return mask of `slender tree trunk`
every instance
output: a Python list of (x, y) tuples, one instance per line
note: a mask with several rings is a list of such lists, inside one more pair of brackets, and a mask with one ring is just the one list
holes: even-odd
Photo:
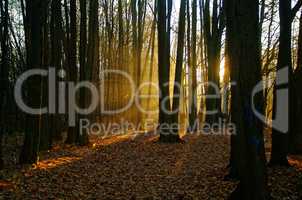
[[(94, 81), (95, 79), (96, 74), (99, 68), (99, 17), (98, 12), (99, 8), (99, 4), (98, 0), (91, 0), (89, 6), (89, 20), (88, 35), (87, 56), (87, 65), (85, 66), (85, 70), (83, 69), (84, 74), (83, 78), (85, 79), (80, 81)], [(88, 96), (88, 92), (84, 89), (80, 91), (80, 104), (82, 108), (86, 108), (91, 100)], [(88, 132), (84, 131), (86, 132), (81, 131), (81, 133), (79, 136), (79, 144), (82, 145), (86, 145), (89, 143)]]
[[(78, 82), (77, 81), (77, 73), (78, 75), (77, 66), (77, 7), (76, 0), (70, 0), (70, 37), (68, 54), (69, 66), (68, 70), (69, 74), (69, 80), (74, 83)], [(76, 142), (77, 134), (77, 129), (74, 127), (69, 127), (68, 132), (66, 143), (70, 144), (74, 144)], [(76, 117), (76, 122), (77, 120), (77, 115)]]
[(164, 0), (157, 0), (158, 10), (158, 64), (158, 68), (159, 88), (161, 92), (161, 95), (159, 95), (159, 124), (160, 142), (179, 142), (179, 135), (171, 132), (170, 128), (166, 128), (171, 124), (171, 117), (170, 113), (171, 109), (170, 106), (169, 87), (168, 82), (169, 84), (170, 72), (170, 62), (166, 61), (171, 59), (169, 54), (170, 50), (170, 43), (168, 40), (169, 31), (167, 30), (168, 24), (167, 2)]
[(190, 69), (191, 74), (190, 78), (192, 79), (191, 82), (191, 94), (190, 113), (189, 117), (190, 125), (190, 131), (196, 131), (197, 129), (195, 122), (197, 122), (197, 54), (196, 50), (197, 42), (197, 36), (196, 38), (197, 32), (197, 0), (193, 0), (192, 5), (192, 48), (191, 46), (192, 53), (192, 57)]
[[(133, 72), (133, 79), (137, 88), (138, 84), (139, 86), (138, 74), (140, 61), (139, 63), (139, 57), (138, 30), (138, 19), (137, 8), (138, 0), (131, 0), (131, 11), (132, 17), (131, 15), (132, 34), (132, 54)], [(138, 123), (138, 117), (137, 115), (139, 111), (137, 110), (139, 109), (134, 106), (136, 105), (133, 105), (132, 110), (132, 116), (134, 113), (133, 119), (134, 120)]]
[[(288, 142), (289, 144), (289, 136), (293, 130), (292, 131), (293, 125), (293, 117), (292, 113), (294, 113), (294, 109), (293, 105), (294, 101), (292, 89), (292, 78), (293, 74), (291, 56), (291, 33), (292, 27), (291, 29), (292, 18), (291, 1), (281, 0), (279, 2), (280, 31), (279, 44), (279, 50), (277, 67), (277, 71), (284, 69), (288, 67), (289, 74), (288, 79), (289, 77), (289, 105), (288, 103), (289, 109), (289, 128), (288, 132), (284, 133), (278, 130), (273, 128), (272, 139), (272, 150), (270, 164), (273, 165), (280, 165), (289, 166), (287, 157), (289, 149)], [(273, 118), (275, 118), (277, 110), (277, 91), (281, 86), (276, 85), (274, 88)], [(274, 122), (273, 123), (273, 127), (275, 127)], [(277, 77), (278, 80), (281, 77)]]
[[(186, 16), (186, 1), (188, 0), (181, 0), (180, 11), (179, 11), (178, 32), (177, 56), (176, 58), (175, 79), (174, 83), (173, 102), (172, 111), (174, 112), (172, 120), (173, 123), (178, 124), (179, 124), (179, 117), (180, 103), (181, 87), (182, 89), (181, 83), (183, 67), (184, 51), (185, 38)], [(172, 130), (174, 134), (180, 134), (175, 131), (179, 131), (177, 130)]]
[[(218, 0), (214, 0), (212, 6), (210, 5), (210, 0), (206, 0), (204, 7), (204, 22), (205, 40), (207, 53), (208, 75), (207, 95), (213, 96), (214, 94), (217, 98), (206, 98), (206, 122), (210, 124), (217, 122), (219, 114), (221, 111), (221, 106), (219, 86), (220, 85), (219, 72), (220, 64), (221, 44), (222, 34), (225, 27), (225, 20), (224, 9), (222, 5), (218, 6)], [(210, 8), (212, 7), (212, 14), (211, 16)]]
[[(42, 66), (44, 69), (48, 69), (50, 62), (50, 54), (49, 33), (49, 19), (48, 15), (49, 7), (49, 2), (51, 1), (45, 0), (43, 3), (43, 18), (42, 16), (43, 25), (42, 29), (43, 39), (42, 50), (43, 50), (42, 54), (43, 54), (42, 62)], [(39, 151), (43, 151), (50, 150), (52, 146), (52, 134), (49, 129), (49, 120), (50, 116), (49, 114), (45, 114), (41, 116), (41, 125), (42, 127), (41, 132), (44, 134), (41, 134), (40, 139)], [(46, 105), (48, 102), (48, 95), (47, 90), (48, 92), (48, 86), (47, 82), (48, 78), (44, 76), (42, 82), (43, 80), (42, 97), (42, 105)]]
[[(51, 66), (55, 68), (56, 68), (57, 71), (61, 69), (62, 69), (62, 65), (63, 45), (63, 37), (62, 12), (61, 1), (59, 0), (53, 0), (51, 4), (51, 24), (50, 28), (51, 46)], [(54, 114), (49, 117), (49, 130), (52, 135), (53, 139), (57, 140), (61, 140), (62, 138), (61, 131), (59, 125), (59, 118), (60, 118), (58, 114)], [(56, 111), (58, 110), (57, 106), (56, 106), (55, 102), (51, 102)], [(56, 82), (54, 87), (58, 88), (58, 82)], [(57, 93), (56, 96), (58, 96)]]
[[(85, 81), (87, 80), (87, 76), (86, 74), (89, 69), (86, 69), (91, 66), (86, 65), (87, 63), (87, 11), (87, 1), (85, 0), (80, 0), (80, 16), (81, 14), (80, 21), (80, 36), (79, 53), (79, 57), (80, 69), (79, 80), (80, 82)], [(86, 145), (88, 142), (88, 133), (82, 133), (82, 135), (81, 136), (81, 131), (78, 122), (77, 131), (77, 135), (76, 142), (82, 145)], [(79, 104), (83, 109), (85, 106), (86, 96), (84, 89), (81, 89), (80, 92), (79, 100)], [(79, 121), (85, 118), (85, 116), (79, 114)]]
[[(118, 25), (119, 23), (118, 30), (118, 69), (123, 71), (125, 68), (124, 51), (124, 45), (125, 41), (124, 34), (124, 30), (123, 11), (123, 4), (122, 0), (118, 0)], [(123, 95), (122, 93), (125, 89), (124, 85), (122, 82), (122, 80), (118, 79), (118, 108), (122, 107)]]
[(8, 45), (9, 39), (9, 29), (8, 25), (9, 21), (8, 0), (5, 0), (0, 2), (1, 22), (0, 32), (1, 52), (0, 74), (0, 168), (1, 170), (4, 166), (2, 151), (2, 141), (5, 128), (6, 125), (4, 120), (5, 118), (5, 112), (7, 105), (8, 101), (9, 79), (8, 81), (9, 60), (9, 43)]
[[(155, 43), (156, 39), (155, 34), (156, 36), (156, 18), (157, 16), (155, 11), (151, 31), (151, 49), (150, 64), (149, 79), (147, 79), (151, 82), (153, 81), (154, 67), (155, 48)], [(147, 104), (147, 108), (148, 112), (150, 110), (151, 98), (149, 98)], [(152, 85), (150, 84), (148, 88), (148, 95), (151, 96), (151, 91)], [(154, 8), (156, 11), (157, 7), (157, 0), (154, 0)]]
[[(204, 82), (206, 81), (205, 76), (206, 67), (205, 60), (205, 55), (204, 38), (204, 32), (203, 28), (204, 28), (203, 22), (204, 18), (203, 9), (203, 0), (199, 0), (199, 4), (200, 26), (200, 47), (199, 45), (200, 51), (200, 56), (201, 70), (201, 74), (200, 74), (203, 79), (203, 83)], [(200, 100), (200, 109), (198, 114), (199, 116), (199, 122), (202, 122), (204, 117), (204, 107), (205, 109), (204, 100), (204, 92), (203, 95)]]

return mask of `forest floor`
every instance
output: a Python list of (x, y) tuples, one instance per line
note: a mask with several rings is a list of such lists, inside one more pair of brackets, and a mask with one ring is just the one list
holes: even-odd
[[(36, 165), (13, 169), (3, 170), (0, 174), (0, 199), (77, 199), (106, 199), (110, 200), (121, 199), (129, 200), (140, 199), (178, 200), (183, 199), (218, 200), (227, 198), (236, 186), (237, 182), (223, 181), (224, 177), (227, 173), (227, 168), (229, 157), (229, 138), (225, 136), (188, 135), (184, 137), (185, 144), (159, 144), (155, 135), (144, 135), (135, 138), (131, 135), (114, 136), (104, 139), (95, 137), (91, 138), (91, 145), (87, 147), (56, 146), (53, 150), (40, 155), (40, 162)], [(298, 157), (291, 157), (290, 161), (293, 167), (289, 168), (282, 168), (278, 167), (269, 169), (269, 185), (274, 199), (291, 200), (302, 199), (302, 159)]]

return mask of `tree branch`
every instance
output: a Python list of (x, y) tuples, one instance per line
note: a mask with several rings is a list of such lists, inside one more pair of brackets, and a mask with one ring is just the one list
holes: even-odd
[(302, 5), (302, 0), (299, 0), (293, 8), (291, 12), (291, 21), (293, 21), (297, 13), (301, 7)]

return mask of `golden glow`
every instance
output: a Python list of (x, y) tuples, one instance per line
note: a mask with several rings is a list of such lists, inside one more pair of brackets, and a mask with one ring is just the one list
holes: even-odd
[(220, 81), (223, 81), (225, 72), (225, 58), (223, 58), (220, 64), (220, 72), (219, 70)]
[(107, 146), (117, 143), (123, 142), (128, 140), (132, 138), (130, 137), (134, 137), (134, 135), (128, 134), (126, 135), (114, 136), (108, 137), (110, 138), (105, 138), (102, 140), (100, 144), (95, 144), (95, 147), (100, 146)]
[(290, 162), (291, 166), (295, 166), (299, 171), (302, 171), (302, 160), (300, 156), (290, 156), (289, 159), (289, 164)]
[(42, 169), (47, 170), (45, 169), (50, 169), (67, 164), (82, 159), (79, 157), (75, 157), (65, 156), (67, 157), (63, 157), (54, 159), (50, 159), (38, 162), (35, 166), (34, 168), (37, 169)]

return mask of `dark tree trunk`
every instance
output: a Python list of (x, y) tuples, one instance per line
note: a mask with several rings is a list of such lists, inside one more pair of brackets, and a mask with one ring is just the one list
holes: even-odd
[[(59, 0), (53, 0), (51, 4), (51, 23), (50, 27), (51, 47), (51, 66), (55, 68), (56, 68), (57, 71), (61, 69), (62, 69), (62, 65), (63, 45), (63, 28), (62, 21), (63, 23), (62, 10), (61, 1)], [(59, 120), (60, 116), (57, 114), (52, 114), (49, 118), (49, 130), (52, 135), (53, 139), (58, 141), (62, 139), (61, 131), (59, 125)], [(53, 107), (57, 112), (58, 108), (55, 104), (55, 102), (50, 102), (52, 107)], [(58, 83), (57, 81), (55, 87), (58, 88)]]
[[(81, 14), (80, 21), (80, 35), (79, 54), (79, 58), (80, 68), (79, 81), (83, 81), (87, 80), (87, 76), (86, 74), (89, 69), (86, 68), (89, 66), (86, 66), (87, 62), (87, 54), (88, 56), (87, 49), (87, 1), (85, 0), (80, 0), (80, 16)], [(84, 145), (88, 144), (88, 133), (83, 133), (83, 135), (80, 134), (81, 131), (78, 122), (77, 127), (77, 135), (76, 142), (82, 145)], [(79, 102), (79, 106), (84, 107), (85, 107), (86, 98), (85, 96), (86, 94), (84, 90), (80, 90)], [(79, 114), (79, 121), (85, 118), (85, 116)]]
[(4, 166), (2, 151), (2, 143), (3, 135), (5, 130), (6, 124), (4, 120), (5, 118), (5, 111), (7, 108), (8, 98), (9, 82), (8, 77), (9, 65), (9, 43), (8, 45), (9, 39), (9, 17), (8, 4), (8, 0), (5, 0), (0, 2), (1, 22), (0, 32), (1, 52), (0, 74), (0, 168), (1, 170)]
[[(288, 67), (289, 74), (288, 79), (289, 77), (289, 105), (288, 103), (289, 117), (288, 121), (289, 123), (289, 130), (285, 133), (273, 128), (272, 137), (272, 150), (270, 164), (273, 165), (278, 165), (289, 166), (287, 157), (289, 150), (289, 145), (288, 147), (289, 140), (289, 136), (293, 130), (293, 118), (294, 108), (293, 104), (294, 102), (292, 86), (292, 78), (293, 74), (291, 56), (291, 30), (292, 18), (291, 1), (281, 0), (279, 2), (280, 31), (279, 42), (279, 50), (277, 67), (277, 71), (284, 69)], [(275, 85), (274, 90), (273, 117), (275, 118), (277, 110), (277, 90), (282, 88), (283, 86)], [(275, 127), (274, 122), (273, 123), (273, 127)]]
[(161, 95), (159, 95), (159, 124), (160, 142), (179, 142), (179, 135), (172, 132), (170, 128), (166, 128), (171, 124), (171, 116), (170, 112), (171, 110), (170, 106), (169, 87), (168, 82), (169, 84), (170, 72), (170, 50), (169, 33), (170, 32), (168, 26), (169, 22), (168, 18), (169, 18), (167, 10), (167, 2), (164, 0), (157, 0), (158, 10), (158, 64), (158, 68), (159, 88), (161, 92)]
[(254, 102), (251, 101), (251, 95), (254, 88), (261, 80), (261, 53), (259, 43), (260, 36), (259, 27), (259, 2), (252, 0), (226, 0), (227, 32), (227, 42), (229, 53), (232, 81), (236, 81), (237, 85), (232, 88), (232, 121), (236, 126), (236, 134), (234, 144), (235, 151), (234, 155), (238, 171), (240, 183), (236, 190), (232, 194), (230, 199), (263, 200), (268, 198), (266, 163), (264, 150), (263, 131), (263, 124), (254, 114), (252, 108), (253, 103), (259, 111), (263, 111), (263, 97), (261, 93), (254, 97)]
[[(77, 73), (78, 75), (77, 66), (77, 7), (76, 0), (70, 0), (70, 37), (68, 54), (69, 66), (68, 70), (69, 74), (69, 80), (74, 83), (78, 82), (77, 81)], [(77, 136), (77, 129), (74, 127), (69, 127), (68, 132), (66, 143), (69, 144), (75, 144)], [(77, 120), (77, 115), (76, 117), (76, 122)]]
[[(206, 49), (207, 53), (208, 75), (208, 81), (210, 84), (214, 84), (219, 88), (219, 70), (220, 62), (221, 46), (221, 42), (223, 31), (225, 27), (225, 18), (223, 6), (218, 4), (218, 0), (214, 0), (211, 7), (210, 4), (210, 0), (206, 0), (204, 7), (204, 29)], [(220, 93), (216, 91), (216, 88), (211, 85), (207, 85), (207, 95), (216, 95), (218, 98), (206, 98), (206, 122), (210, 124), (217, 122), (220, 111), (221, 113), (221, 108)], [(210, 13), (210, 9), (212, 6), (212, 15)]]
[[(94, 82), (96, 75), (98, 78), (99, 60), (99, 15), (98, 17), (99, 4), (98, 0), (91, 0), (89, 6), (89, 19), (88, 34), (87, 57), (87, 64), (86, 66), (82, 66), (80, 67), (85, 67), (85, 69), (81, 69), (81, 74), (83, 71), (82, 78), (84, 79), (79, 81), (87, 81)], [(91, 99), (89, 98), (89, 94), (86, 89), (84, 89), (80, 91), (80, 101), (79, 105), (83, 108), (87, 107), (88, 106)], [(89, 143), (88, 132), (84, 131), (86, 132), (81, 131), (81, 134), (79, 135), (79, 139), (78, 141), (81, 146), (90, 144)], [(84, 118), (84, 116), (80, 116), (80, 120)]]
[[(125, 69), (125, 52), (124, 45), (125, 47), (124, 26), (124, 22), (123, 15), (124, 13), (123, 8), (123, 4), (122, 0), (118, 0), (118, 69), (124, 71)], [(118, 84), (121, 85), (121, 86), (116, 89), (118, 89), (117, 93), (118, 103), (117, 107), (121, 109), (124, 98), (122, 97), (124, 96), (123, 93), (126, 89), (124, 84), (122, 84), (122, 80), (118, 80)]]
[[(132, 53), (133, 73), (133, 79), (136, 86), (136, 88), (139, 84), (139, 78), (138, 74), (139, 72), (140, 64), (139, 57), (140, 59), (139, 44), (138, 34), (139, 36), (138, 29), (138, 13), (137, 9), (138, 5), (137, 6), (139, 0), (131, 0), (131, 11), (132, 17), (131, 15), (132, 34)], [(139, 119), (138, 115), (139, 111), (138, 108), (133, 105), (132, 110), (133, 114), (135, 115), (133, 119), (137, 124)]]
[[(177, 55), (176, 60), (175, 76), (175, 80), (173, 96), (173, 104), (172, 108), (173, 114), (172, 122), (176, 124), (179, 124), (179, 114), (181, 87), (181, 82), (183, 65), (184, 53), (185, 34), (186, 20), (186, 1), (188, 0), (181, 0), (180, 10), (179, 12), (178, 33)], [(177, 130), (172, 130), (174, 134), (178, 134)]]
[[(48, 15), (49, 9), (49, 0), (45, 0), (43, 3), (43, 7), (42, 28), (43, 35), (42, 42), (42, 52), (43, 56), (42, 61), (42, 66), (44, 69), (48, 69), (50, 63), (50, 59), (49, 28), (49, 19)], [(45, 114), (41, 116), (41, 133), (40, 140), (39, 151), (43, 151), (50, 150), (52, 146), (52, 134), (49, 129), (49, 120), (50, 116), (49, 114)], [(42, 106), (47, 105), (48, 101), (48, 86), (47, 82), (48, 78), (44, 76), (42, 82), (43, 80), (42, 97)]]
[(190, 107), (189, 117), (190, 127), (189, 126), (190, 131), (196, 131), (197, 127), (195, 123), (197, 119), (197, 68), (197, 54), (196, 50), (197, 40), (196, 34), (197, 36), (197, 0), (193, 0), (192, 3), (192, 34), (191, 39), (192, 39), (191, 43), (192, 43), (191, 47), (190, 46), (187, 48), (191, 48), (192, 55), (192, 58), (190, 62), (190, 74), (191, 84)]
[(300, 92), (299, 91), (300, 87), (302, 84), (302, 14), (301, 12), (300, 20), (298, 42), (297, 62), (297, 66), (295, 72), (294, 71), (293, 84), (292, 82), (293, 88), (293, 97), (294, 105), (293, 105), (295, 109), (293, 115), (294, 113), (293, 122), (293, 130), (291, 135), (290, 136), (290, 152), (294, 154), (302, 154), (302, 123), (300, 123), (300, 118), (302, 114), (302, 96)]
[[(43, 16), (43, 0), (32, 0), (26, 2), (26, 12), (29, 23), (29, 30), (30, 34), (28, 40), (29, 48), (27, 53), (28, 67), (32, 69), (40, 68), (42, 63), (42, 43), (41, 45), (42, 37), (42, 21), (41, 17)], [(41, 127), (39, 126), (40, 116), (28, 114), (27, 113), (26, 118), (25, 137), (24, 142), (20, 156), (20, 164), (31, 164), (37, 162), (37, 155), (39, 147), (40, 130)], [(38, 108), (40, 107), (41, 89), (41, 81), (42, 81), (40, 77), (34, 77), (27, 81), (27, 88), (30, 94), (28, 96), (28, 105)]]

